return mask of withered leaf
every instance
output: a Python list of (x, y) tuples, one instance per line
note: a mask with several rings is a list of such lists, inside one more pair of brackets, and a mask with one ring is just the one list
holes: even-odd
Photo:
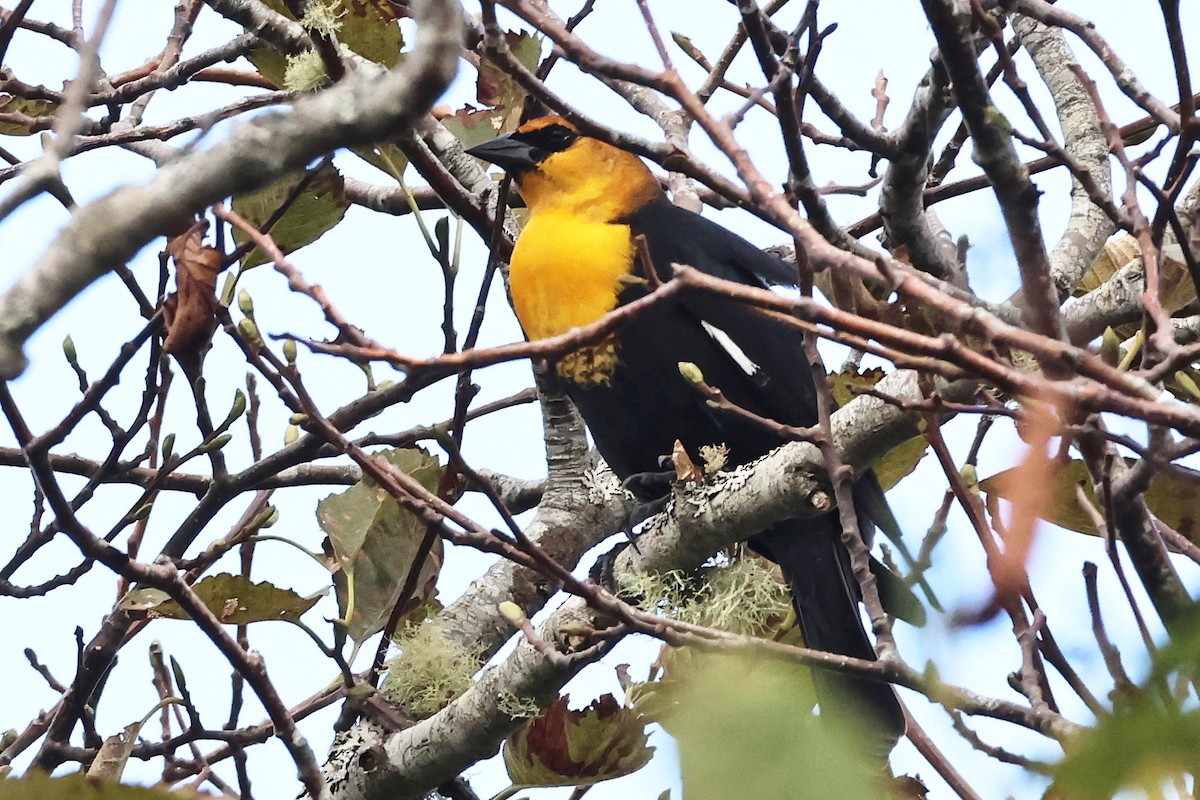
[(188, 800), (212, 797), (207, 794), (189, 787), (182, 787), (172, 791), (162, 788), (129, 785), (106, 779), (93, 779), (81, 771), (64, 777), (56, 777), (31, 769), (27, 774), (19, 778), (10, 778), (0, 781), (0, 800), (48, 800), (52, 798), (72, 798), (76, 800)]
[(703, 483), (705, 479), (704, 471), (695, 464), (680, 441), (676, 440), (673, 447), (671, 458), (676, 477), (677, 483)]
[[(486, 108), (479, 109), (467, 106), (449, 115), (444, 115), (438, 120), (468, 148), (514, 130), (519, 124), (527, 93), (512, 76), (490, 61), (484, 60), (480, 66), (477, 84), (477, 101)], [(536, 70), (540, 57), (542, 41), (529, 33), (511, 31), (505, 34), (508, 47), (513, 56), (530, 71)]]
[(218, 306), (216, 295), (216, 280), (223, 267), (223, 258), (219, 251), (203, 244), (204, 223), (198, 222), (186, 232), (170, 240), (167, 248), (176, 266), (176, 291), (163, 302), (163, 313), (167, 334), (163, 347), (166, 353), (173, 355), (183, 363), (197, 364), (208, 346), (217, 325), (216, 313)]
[(86, 772), (88, 779), (95, 781), (102, 780), (119, 781), (136, 741), (143, 722), (139, 721), (126, 726), (122, 731), (106, 738)]
[(636, 772), (649, 761), (654, 749), (648, 746), (643, 720), (635, 710), (621, 706), (611, 694), (605, 694), (585, 709), (574, 711), (568, 710), (566, 697), (561, 697), (545, 709), (541, 716), (527, 723), (507, 738), (502, 753), (512, 783), (523, 786), (574, 786), (591, 784)]
[(857, 395), (853, 387), (870, 388), (879, 383), (887, 374), (883, 369), (876, 367), (856, 371), (848, 369), (830, 375), (831, 389), (835, 401), (839, 407), (847, 404), (853, 400)]
[[(1164, 245), (1161, 249), (1158, 262), (1159, 280), (1159, 298), (1168, 315), (1177, 313), (1196, 300), (1196, 290), (1185, 263), (1182, 247), (1177, 243)], [(1134, 266), (1143, 271), (1141, 246), (1133, 234), (1125, 234), (1107, 242), (1075, 290), (1075, 296), (1080, 296), (1097, 289), (1123, 269)], [(1123, 338), (1133, 335), (1136, 326), (1123, 326), (1116, 331)]]

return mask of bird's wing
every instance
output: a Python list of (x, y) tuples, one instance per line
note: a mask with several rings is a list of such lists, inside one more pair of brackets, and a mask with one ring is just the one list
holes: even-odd
[(799, 277), (795, 266), (768, 254), (743, 238), (705, 217), (674, 205), (664, 196), (660, 196), (641, 207), (626, 219), (636, 233), (646, 233), (660, 278), (670, 278), (670, 261), (662, 261), (654, 251), (656, 246), (670, 243), (673, 247), (674, 261), (692, 266), (716, 277), (765, 288), (776, 286), (797, 286)]
[[(713, 294), (694, 292), (679, 299), (679, 307), (702, 323), (705, 329), (739, 366), (754, 365), (755, 394), (762, 399), (750, 409), (791, 425), (808, 426), (816, 423), (816, 401), (811, 368), (803, 350), (803, 337), (798, 329), (788, 328), (747, 305)], [(655, 269), (662, 279), (669, 279), (673, 263), (685, 264), (712, 276), (760, 288), (796, 283), (794, 267), (769, 255), (736, 234), (696, 214), (673, 206), (663, 197), (644, 206), (627, 220), (634, 234), (644, 234)]]

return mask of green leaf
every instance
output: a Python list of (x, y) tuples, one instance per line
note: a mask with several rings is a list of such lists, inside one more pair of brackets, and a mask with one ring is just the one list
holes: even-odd
[(843, 370), (828, 376), (834, 400), (839, 407), (846, 405), (858, 396), (853, 387), (868, 388), (875, 387), (887, 374), (883, 369), (876, 367), (858, 371)]
[[(204, 578), (191, 587), (204, 604), (222, 623), (236, 625), (275, 620), (295, 622), (320, 599), (320, 595), (305, 598), (290, 590), (277, 587), (267, 582), (255, 583), (240, 575), (222, 573)], [(164, 592), (149, 587), (129, 592), (120, 602), (119, 607), (132, 615), (152, 618), (191, 619), (181, 607)]]
[(339, 42), (366, 59), (390, 68), (399, 62), (404, 42), (402, 34), (394, 14), (385, 9), (387, 3), (365, 3), (360, 0), (336, 0), (333, 5), (341, 13), (337, 38)]
[(903, 620), (916, 627), (923, 627), (927, 622), (927, 614), (916, 593), (906, 580), (891, 570), (872, 555), (869, 560), (869, 567), (877, 582), (877, 587), (885, 610), (896, 617)]
[(454, 269), (450, 261), (449, 230), (449, 217), (440, 217), (435, 221), (434, 228), (434, 233), (438, 248), (437, 256), (440, 262), (449, 269)]
[(503, 751), (504, 762), (511, 781), (518, 786), (573, 786), (588, 785), (630, 774), (648, 763), (655, 749), (647, 745), (644, 722), (636, 711), (620, 706), (611, 694), (605, 694), (585, 709), (573, 712), (567, 708), (567, 697), (561, 697), (548, 706), (538, 718), (529, 721), (506, 739)]
[(1200, 402), (1200, 387), (1193, 376), (1194, 370), (1179, 370), (1174, 373), (1173, 379), (1177, 388), (1172, 390), (1176, 395), (1180, 399), (1193, 404)]
[(1167, 377), (1163, 383), (1164, 387), (1174, 395), (1180, 401), (1194, 405), (1200, 404), (1200, 370), (1188, 366)]
[(893, 448), (875, 464), (874, 469), (877, 478), (884, 491), (889, 490), (914, 471), (928, 450), (929, 442), (922, 436), (916, 436)]
[(260, 75), (268, 80), (278, 88), (284, 88), (288, 62), (287, 56), (275, 49), (267, 45), (263, 45), (254, 49), (247, 53), (246, 57), (258, 71)]
[(1200, 607), (1194, 606), (1181, 618), (1175, 621), (1172, 627), (1171, 637), (1153, 656), (1151, 677), (1147, 679), (1146, 684), (1152, 680), (1161, 679), (1175, 671), (1182, 671), (1192, 678), (1191, 672), (1200, 661)]
[[(518, 127), (527, 94), (514, 78), (486, 59), (481, 62), (477, 82), (477, 101), (487, 108), (478, 109), (467, 106), (439, 121), (468, 148), (514, 130)], [(505, 34), (509, 49), (517, 60), (531, 71), (536, 69), (541, 53), (541, 39), (528, 33), (510, 31)]]
[(169, 657), (169, 664), (176, 686), (177, 692), (182, 700), (189, 705), (193, 703), (191, 695), (188, 686), (186, 677), (181, 664), (174, 655)]
[[(1144, 497), (1150, 510), (1157, 518), (1195, 543), (1200, 543), (1200, 485), (1167, 472), (1156, 474)], [(1055, 525), (1084, 534), (1099, 535), (1090, 517), (1077, 505), (1075, 487), (1081, 487), (1091, 502), (1099, 507), (1084, 463), (1079, 460), (1071, 460), (1060, 465), (1056, 475), (1056, 483), (1050, 503), (1044, 511), (1043, 519)], [(1014, 468), (994, 475), (980, 482), (980, 490), (1010, 500), (1020, 491), (1018, 482), (1020, 475)]]
[[(336, 18), (336, 37), (339, 43), (366, 59), (390, 68), (399, 62), (404, 44), (403, 36), (390, 3), (383, 0), (368, 2), (361, 0), (327, 0), (330, 17)], [(259, 47), (246, 56), (262, 75), (279, 87), (284, 87), (288, 57), (271, 47)], [(296, 19), (282, 0), (264, 0), (265, 5), (292, 20)]]
[(1192, 711), (1182, 713), (1176, 709), (1165, 709), (1144, 697), (1129, 710), (1103, 718), (1094, 728), (1085, 732), (1071, 747), (1067, 756), (1056, 769), (1056, 796), (1077, 800), (1114, 797), (1124, 787), (1141, 789), (1143, 793), (1134, 793), (1129, 796), (1162, 797), (1162, 785), (1173, 777), (1194, 771), (1200, 749), (1200, 712)]
[[(886, 492), (914, 471), (928, 448), (928, 443), (923, 436), (917, 436), (897, 446), (875, 464), (874, 470), (881, 486)], [(844, 370), (829, 376), (833, 398), (839, 407), (846, 405), (858, 396), (853, 387), (873, 387), (888, 374), (880, 368), (871, 368), (861, 371), (850, 371)]]
[[(515, 109), (518, 114), (527, 94), (514, 77), (505, 72), (491, 61), (485, 59), (481, 62), (477, 82), (477, 101), (485, 106), (510, 110)], [(541, 54), (541, 39), (527, 32), (508, 31), (505, 35), (508, 48), (517, 61), (531, 71), (536, 69)]]
[(1152, 669), (1139, 687), (1127, 687), (1113, 695), (1114, 713), (1102, 717), (1096, 725), (1069, 743), (1066, 756), (1055, 770), (1057, 796), (1073, 800), (1130, 796), (1162, 797), (1162, 786), (1187, 773), (1195, 774), (1200, 744), (1200, 711), (1190, 708), (1183, 712), (1177, 704), (1187, 702), (1182, 694), (1168, 700), (1163, 688), (1176, 682), (1177, 677), (1192, 679), (1200, 659), (1200, 614), (1194, 609), (1173, 624), (1170, 638), (1152, 657)]
[(811, 714), (813, 703), (803, 668), (741, 654), (705, 654), (703, 658), (692, 659), (677, 696), (680, 702), (673, 708), (671, 731), (678, 739), (684, 791), (689, 800), (725, 800), (732, 797), (765, 798), (872, 800), (883, 795), (875, 781), (876, 769), (861, 756), (862, 744), (826, 714), (819, 720)]
[(1121, 340), (1112, 327), (1107, 327), (1104, 332), (1100, 347), (1099, 354), (1104, 362), (1108, 365), (1115, 368), (1119, 365), (1122, 357)]
[(363, 146), (350, 148), (352, 152), (373, 166), (399, 182), (409, 162), (399, 147), (391, 143), (382, 143), (374, 145)]
[(0, 135), (17, 136), (29, 136), (50, 126), (47, 124), (37, 124), (37, 119), (54, 116), (58, 108), (57, 104), (49, 100), (31, 100), (0, 93), (0, 114), (20, 115), (30, 118), (26, 120), (0, 121)]
[(515, 117), (507, 113), (493, 109), (477, 109), (465, 107), (439, 121), (459, 139), (464, 148), (469, 148), (495, 138), (499, 135), (515, 130), (519, 122), (519, 114)]
[[(359, 642), (383, 629), (399, 596), (427, 527), (386, 491), (365, 477), (345, 492), (328, 496), (317, 507), (317, 522), (327, 535), (332, 553), (331, 565), (338, 602), (350, 636)], [(417, 480), (429, 491), (435, 492), (445, 471), (437, 461), (421, 449), (391, 449), (377, 454)], [(406, 613), (420, 612), (434, 592), (442, 561), (442, 546), (439, 538), (420, 568), (414, 599), (410, 598)]]
[(118, 609), (133, 615), (144, 617), (149, 616), (151, 612), (165, 603), (170, 602), (170, 595), (164, 591), (150, 587), (144, 587), (129, 591), (119, 602)]
[[(269, 46), (264, 46), (253, 50), (247, 55), (247, 59), (258, 69), (259, 73), (280, 88), (284, 88), (288, 59), (287, 55)], [(281, 14), (290, 19), (295, 20), (294, 16), (289, 11), (284, 0), (263, 0), (264, 4), (277, 13)]]
[[(233, 198), (232, 209), (261, 231), (274, 219), (267, 232), (285, 256), (315, 241), (341, 221), (348, 206), (343, 190), (343, 180), (341, 174), (327, 162), (315, 169), (286, 177), (255, 192)], [(260, 248), (253, 248), (242, 260), (242, 268), (249, 268), (270, 261)], [(234, 238), (239, 245), (248, 241), (248, 237), (235, 227)]]
[[(694, 675), (703, 674), (703, 663), (711, 654), (691, 648), (679, 648), (663, 645), (646, 681), (633, 683), (626, 688), (627, 702), (649, 722), (657, 723), (677, 739), (685, 731), (678, 726), (680, 706), (687, 701), (693, 689)], [(801, 668), (795, 671), (796, 682), (792, 689), (808, 701), (804, 714), (811, 714), (815, 703), (815, 691), (810, 670)], [(792, 617), (782, 621), (790, 627), (772, 638), (781, 643), (803, 646), (803, 641)]]

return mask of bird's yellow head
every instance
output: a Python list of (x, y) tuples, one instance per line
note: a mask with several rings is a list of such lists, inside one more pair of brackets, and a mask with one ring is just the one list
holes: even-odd
[(531, 120), (512, 133), (471, 148), (467, 153), (500, 166), (517, 181), (524, 201), (532, 213), (554, 209), (606, 222), (619, 220), (662, 193), (661, 187), (647, 167), (635, 155), (581, 133), (570, 123), (557, 115)]

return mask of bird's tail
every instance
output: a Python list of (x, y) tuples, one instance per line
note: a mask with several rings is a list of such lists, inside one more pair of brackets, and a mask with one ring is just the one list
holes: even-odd
[[(848, 552), (841, 541), (841, 527), (837, 513), (814, 518), (789, 520), (775, 525), (752, 540), (754, 547), (779, 565), (785, 579), (789, 584), (802, 635), (809, 648), (867, 660), (875, 660), (874, 649), (865, 631), (860, 613), (858, 586), (851, 571)], [(813, 669), (822, 715), (834, 715), (847, 722), (868, 741), (871, 749), (886, 753), (905, 732), (904, 715), (894, 690), (889, 684), (822, 669)]]

